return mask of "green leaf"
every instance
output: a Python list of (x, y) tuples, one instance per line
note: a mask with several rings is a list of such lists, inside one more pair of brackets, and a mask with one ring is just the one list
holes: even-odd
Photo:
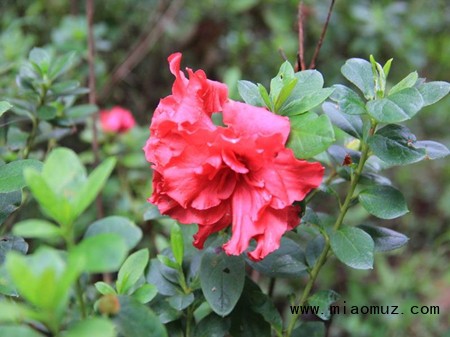
[(84, 265), (84, 270), (91, 273), (97, 273), (117, 271), (120, 267), (126, 256), (128, 249), (123, 238), (116, 234), (112, 233), (105, 233), (87, 237), (80, 242), (70, 253), (75, 258), (81, 260)]
[(299, 116), (290, 117), (291, 126), (291, 130), (287, 146), (293, 150), (296, 157), (305, 159), (310, 158), (324, 151), (334, 142), (335, 138), (332, 125), (327, 115), (321, 115), (319, 116), (314, 113), (310, 112)]
[(421, 160), (425, 158), (426, 151), (423, 149), (417, 146), (415, 135), (411, 133), (409, 129), (401, 125), (390, 124), (377, 131), (375, 135), (369, 137), (367, 141), (371, 149), (376, 156), (385, 162), (391, 165), (407, 165)]
[(74, 52), (70, 52), (65, 55), (61, 57), (58, 57), (50, 66), (49, 72), (49, 76), (52, 81), (56, 79), (67, 71), (74, 66), (76, 59), (76, 53)]
[(48, 52), (41, 48), (36, 48), (36, 47), (31, 50), (31, 51), (29, 55), (29, 60), (33, 63), (38, 66), (41, 71), (42, 74), (46, 74), (48, 71), (51, 61), (50, 54), (49, 56)]
[(423, 99), (423, 106), (427, 106), (435, 103), (440, 100), (448, 94), (450, 90), (450, 85), (448, 82), (440, 81), (432, 81), (434, 82), (423, 83), (417, 87)]
[(309, 111), (315, 107), (319, 105), (329, 97), (332, 93), (334, 89), (332, 88), (323, 88), (311, 94), (305, 96), (301, 98), (295, 99), (286, 104), (279, 109), (279, 114), (289, 116), (294, 116), (302, 114)]
[(204, 295), (214, 312), (223, 317), (227, 315), (232, 311), (240, 297), (244, 287), (245, 275), (245, 263), (242, 256), (228, 256), (223, 251), (209, 246), (205, 251), (202, 258), (200, 269), (200, 281), (202, 290)]
[(28, 169), (24, 171), (24, 175), (31, 191), (45, 213), (51, 217), (63, 227), (70, 225), (74, 219), (71, 207), (67, 200), (57, 195), (47, 183), (45, 179), (36, 171), (32, 169)]
[(9, 102), (5, 101), (0, 101), (0, 117), (7, 111), (13, 107)]
[(143, 274), (149, 260), (149, 253), (147, 249), (141, 249), (128, 257), (120, 268), (116, 284), (116, 287), (118, 294), (127, 294), (128, 292), (136, 283)]
[(105, 318), (89, 318), (78, 322), (69, 329), (64, 335), (66, 337), (93, 337), (91, 336), (100, 337), (113, 337), (117, 336), (114, 325), (111, 321)]
[(222, 337), (229, 336), (230, 323), (229, 319), (225, 319), (213, 313), (202, 319), (195, 327), (193, 336), (200, 337)]
[(440, 143), (433, 141), (418, 141), (414, 144), (416, 148), (425, 150), (425, 158), (428, 159), (432, 160), (436, 159), (443, 158), (449, 155), (450, 153), (449, 149), (444, 145)]
[(42, 120), (50, 120), (55, 118), (57, 114), (57, 109), (53, 106), (43, 105), (38, 108), (37, 113), (38, 118)]
[(393, 60), (393, 58), (392, 58), (388, 60), (383, 67), (383, 73), (384, 73), (386, 78), (387, 78), (390, 72), (391, 65)]
[(375, 97), (374, 88), (374, 80), (373, 75), (372, 68), (371, 64), (367, 61), (363, 59), (353, 58), (346, 61), (346, 63), (342, 66), (341, 71), (342, 73), (347, 79), (358, 87), (364, 95), (366, 99), (371, 99)]
[(335, 104), (329, 102), (325, 102), (322, 106), (324, 113), (330, 118), (331, 122), (345, 132), (354, 137), (360, 139), (362, 138), (363, 128), (363, 124), (361, 118), (357, 116), (346, 114), (341, 112)]
[(120, 310), (118, 314), (113, 318), (118, 331), (121, 335), (129, 337), (137, 337), (148, 336), (150, 332), (152, 337), (167, 337), (168, 335), (164, 326), (159, 319), (149, 308), (130, 297), (126, 296), (119, 296)]
[(89, 176), (87, 180), (78, 191), (73, 201), (73, 204), (75, 216), (79, 216), (95, 199), (98, 194), (103, 187), (111, 173), (116, 163), (116, 159), (112, 157), (107, 159), (94, 170)]
[(104, 282), (100, 281), (95, 283), (95, 287), (99, 293), (103, 294), (101, 295), (114, 294), (115, 296), (116, 292), (112, 286)]
[(24, 170), (28, 168), (32, 168), (39, 171), (42, 169), (43, 163), (37, 160), (31, 159), (20, 160), (14, 161), (8, 164), (0, 166), (0, 193), (6, 193), (16, 191), (21, 189), (27, 185), (26, 181), (23, 174)]
[(301, 325), (293, 331), (291, 337), (322, 337), (326, 336), (326, 330), (325, 325), (321, 322), (301, 322)]
[(173, 283), (169, 279), (169, 278), (164, 275), (164, 265), (157, 259), (155, 258), (150, 260), (150, 267), (148, 271), (146, 279), (150, 284), (154, 284), (157, 288), (159, 293), (166, 296), (172, 296), (178, 293), (178, 287)]
[(358, 197), (361, 204), (369, 213), (379, 218), (386, 219), (391, 219), (399, 217), (407, 213), (408, 209), (404, 198), (401, 192), (391, 186), (372, 186), (361, 191)]
[(317, 316), (323, 320), (328, 320), (332, 317), (329, 309), (330, 305), (337, 301), (341, 296), (333, 290), (323, 290), (321, 291), (317, 292), (308, 298), (308, 304), (311, 306), (315, 306), (319, 307), (319, 310)]
[(60, 196), (64, 197), (69, 200), (73, 199), (80, 187), (80, 186), (84, 184), (86, 180), (86, 170), (77, 155), (73, 150), (66, 148), (55, 148), (49, 155), (45, 161), (42, 171), (42, 176), (55, 193)]
[(142, 230), (127, 218), (118, 216), (110, 216), (96, 221), (89, 226), (85, 234), (85, 238), (105, 233), (115, 233), (122, 237), (126, 244), (128, 249), (129, 250), (133, 249), (138, 244), (142, 237)]
[(25, 148), (29, 135), (27, 132), (23, 132), (22, 130), (17, 127), (13, 126), (12, 126), (8, 128), (7, 133), (7, 146), (9, 149), (14, 151), (21, 150)]
[(418, 79), (418, 75), (416, 71), (411, 73), (390, 89), (389, 94), (390, 95), (391, 95), (404, 89), (413, 87), (416, 83)]
[(294, 76), (298, 80), (296, 85), (288, 101), (288, 102), (295, 99), (300, 98), (311, 95), (318, 91), (319, 91), (323, 88), (324, 82), (322, 74), (316, 70), (305, 70), (295, 73)]
[(247, 263), (253, 268), (267, 276), (272, 277), (298, 277), (304, 275), (307, 269), (303, 252), (301, 247), (294, 241), (288, 238), (283, 237), (280, 244), (280, 248), (266, 256), (262, 261), (256, 262), (247, 259)]
[(90, 116), (96, 112), (98, 111), (98, 107), (96, 105), (90, 104), (83, 104), (81, 105), (77, 105), (73, 107), (68, 108), (65, 112), (65, 116), (75, 120), (85, 119), (86, 117)]
[(281, 334), (283, 329), (283, 324), (281, 316), (279, 312), (275, 306), (271, 298), (262, 292), (258, 285), (248, 279), (247, 279), (245, 284), (244, 291), (246, 298), (248, 302), (248, 308), (262, 316), (266, 322), (270, 324), (274, 330)]
[(334, 88), (334, 92), (331, 94), (330, 98), (338, 104), (340, 111), (346, 114), (353, 115), (365, 114), (366, 112), (365, 104), (358, 94), (349, 88), (343, 85), (335, 85), (331, 88)]
[(80, 85), (79, 81), (73, 80), (69, 80), (61, 82), (60, 82), (53, 84), (50, 88), (51, 93), (55, 96), (57, 96), (72, 95), (77, 94), (77, 90), (80, 86)]
[(168, 303), (175, 309), (179, 311), (182, 311), (194, 302), (195, 298), (193, 293), (188, 293), (190, 294), (177, 294), (173, 296), (168, 299)]
[[(31, 316), (32, 313), (30, 309), (24, 304), (13, 301), (8, 301), (2, 300), (0, 303), (0, 323), (18, 323)], [(2, 333), (0, 336), (4, 337)], [(17, 337), (14, 334), (13, 337)]]
[(386, 98), (369, 101), (366, 106), (369, 114), (375, 119), (380, 122), (389, 123), (395, 123), (407, 120), (413, 117), (423, 106), (423, 100), (421, 95), (416, 88), (407, 88), (390, 95)]
[(288, 98), (292, 92), (298, 80), (296, 78), (292, 78), (289, 82), (284, 85), (281, 90), (275, 101), (275, 111), (278, 111)]
[(5, 337), (46, 337), (42, 334), (41, 334), (35, 330), (27, 326), (21, 325), (0, 325), (0, 336)]
[(22, 193), (19, 189), (18, 191), (16, 191), (5, 193), (0, 193), (0, 226), (7, 219), (9, 215), (15, 211), (20, 205), (22, 201)]
[(259, 89), (257, 85), (249, 81), (243, 80), (239, 80), (238, 83), (237, 88), (238, 86), (238, 91), (240, 95), (244, 101), (246, 103), (254, 106), (261, 107), (265, 106), (265, 104), (260, 93)]
[(374, 243), (369, 234), (358, 228), (347, 226), (331, 232), (330, 237), (331, 248), (338, 259), (345, 264), (356, 269), (373, 269), (373, 261)]
[(260, 95), (262, 98), (265, 106), (271, 111), (273, 111), (273, 103), (269, 96), (269, 95), (266, 88), (262, 85), (259, 83), (257, 84)]
[(155, 298), (158, 293), (158, 290), (156, 286), (152, 284), (148, 283), (144, 284), (133, 292), (132, 297), (138, 301), (140, 303), (145, 304), (149, 302), (154, 298)]
[(163, 264), (168, 267), (172, 269), (177, 270), (179, 269), (179, 267), (178, 263), (174, 261), (166, 255), (158, 254), (157, 257), (158, 260)]
[(4, 263), (6, 255), (8, 252), (13, 251), (20, 252), (24, 254), (28, 251), (28, 245), (24, 239), (19, 237), (9, 235), (7, 236), (0, 237), (0, 266)]
[(363, 230), (371, 236), (374, 242), (375, 246), (375, 251), (380, 251), (380, 252), (393, 250), (399, 248), (403, 246), (407, 243), (409, 239), (404, 235), (391, 229), (386, 228), (377, 226), (364, 225), (357, 226)]
[(306, 260), (308, 264), (311, 268), (313, 268), (317, 260), (321, 254), (325, 246), (325, 240), (323, 236), (319, 234), (312, 240), (308, 242), (306, 249)]
[(15, 224), (12, 230), (13, 234), (22, 237), (26, 238), (39, 239), (53, 239), (61, 237), (61, 232), (60, 228), (53, 224), (45, 220), (39, 219), (28, 219)]
[(172, 226), (170, 239), (171, 243), (171, 248), (176, 262), (181, 266), (183, 262), (184, 246), (183, 237), (182, 232), (178, 224), (174, 223)]

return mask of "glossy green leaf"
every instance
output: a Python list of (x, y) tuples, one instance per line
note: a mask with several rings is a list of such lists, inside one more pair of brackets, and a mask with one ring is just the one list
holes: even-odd
[(0, 101), (0, 117), (7, 111), (13, 107), (9, 102), (5, 101)]
[(306, 253), (306, 260), (308, 264), (311, 268), (313, 268), (317, 260), (321, 254), (325, 246), (325, 238), (321, 235), (317, 235), (314, 239), (308, 242), (305, 253)]
[(238, 82), (238, 86), (237, 84), (239, 94), (246, 103), (254, 106), (258, 106), (260, 107), (265, 106), (265, 104), (261, 96), (259, 89), (257, 85), (249, 81), (243, 80), (239, 81)]
[(256, 262), (247, 259), (247, 263), (253, 268), (265, 275), (272, 277), (298, 277), (304, 275), (306, 272), (307, 267), (305, 264), (305, 258), (301, 247), (294, 241), (288, 238), (284, 237), (281, 240), (280, 247), (276, 250), (265, 257), (262, 261)]
[(7, 219), (9, 215), (15, 211), (20, 205), (22, 201), (22, 191), (18, 190), (19, 191), (15, 191), (6, 193), (0, 193), (0, 226), (1, 226), (3, 222)]
[(188, 293), (190, 294), (177, 294), (173, 296), (168, 299), (168, 303), (175, 309), (179, 311), (181, 311), (185, 309), (194, 302), (195, 298), (193, 293)]
[(442, 81), (432, 81), (434, 82), (423, 83), (417, 87), (423, 99), (423, 106), (427, 106), (433, 104), (437, 102), (443, 98), (449, 93), (450, 89), (450, 83)]
[(332, 250), (338, 259), (345, 264), (356, 269), (373, 269), (373, 264), (374, 243), (369, 234), (358, 228), (354, 227), (344, 227), (330, 233), (330, 242)]
[(326, 150), (335, 140), (334, 131), (331, 123), (327, 115), (321, 115), (319, 116), (314, 113), (310, 112), (299, 116), (290, 117), (291, 125), (291, 131), (287, 145), (287, 146), (293, 150), (296, 157), (305, 159), (310, 158)]
[(27, 185), (26, 181), (23, 174), (26, 169), (31, 168), (39, 171), (42, 169), (43, 163), (37, 160), (31, 159), (26, 159), (22, 160), (17, 160), (5, 165), (0, 165), (0, 193), (6, 193), (16, 191), (21, 189)]
[(170, 238), (171, 244), (171, 248), (176, 262), (181, 266), (183, 262), (184, 247), (183, 236), (182, 232), (178, 224), (175, 223), (172, 225)]
[(330, 98), (338, 104), (339, 110), (343, 113), (350, 115), (356, 115), (365, 114), (366, 112), (365, 104), (358, 94), (349, 88), (343, 85), (335, 85), (332, 87), (334, 90), (330, 97)]
[(115, 233), (123, 238), (129, 250), (133, 249), (138, 244), (142, 237), (142, 230), (127, 218), (119, 216), (109, 216), (96, 221), (89, 226), (85, 234), (85, 238), (105, 233)]
[(416, 71), (411, 73), (390, 89), (389, 94), (390, 95), (391, 95), (404, 89), (413, 87), (416, 83), (418, 79), (418, 75)]
[[(298, 81), (294, 77), (294, 70), (289, 62), (290, 61), (285, 61), (281, 66), (277, 75), (271, 80), (270, 85), (270, 97), (273, 102), (277, 101), (282, 90), (287, 85), (295, 79), (295, 82)], [(293, 86), (291, 90), (292, 92)]]
[(385, 162), (391, 165), (407, 165), (421, 160), (425, 158), (426, 151), (416, 145), (416, 137), (411, 133), (409, 129), (401, 125), (389, 124), (381, 129), (373, 136), (369, 137), (367, 141), (371, 149), (376, 156)]
[(166, 296), (172, 296), (178, 293), (179, 288), (175, 284), (169, 280), (169, 278), (164, 276), (164, 265), (157, 259), (155, 258), (150, 260), (150, 267), (146, 276), (147, 280), (150, 284), (154, 284), (157, 288), (159, 293)]
[(127, 294), (128, 292), (136, 283), (143, 274), (149, 260), (149, 253), (147, 249), (141, 249), (128, 257), (120, 268), (116, 284), (116, 287), (118, 294)]
[(72, 224), (74, 219), (72, 209), (68, 201), (55, 193), (42, 176), (36, 170), (28, 169), (23, 172), (27, 183), (34, 196), (45, 213), (48, 215), (61, 225), (66, 226)]
[(40, 107), (39, 107), (37, 111), (37, 115), (39, 119), (44, 120), (50, 120), (55, 118), (57, 114), (57, 110), (54, 106), (44, 105)]
[(245, 296), (248, 303), (247, 305), (249, 309), (259, 314), (263, 317), (265, 321), (269, 323), (275, 331), (281, 333), (283, 329), (283, 324), (281, 316), (270, 297), (262, 292), (259, 286), (253, 282), (247, 279), (245, 284), (244, 291)]
[(347, 114), (341, 112), (338, 107), (334, 104), (329, 102), (325, 102), (322, 106), (323, 111), (329, 118), (334, 125), (338, 127), (345, 132), (354, 137), (361, 139), (363, 130), (363, 125), (362, 121), (360, 117)]
[(113, 318), (118, 331), (121, 335), (129, 337), (139, 337), (151, 335), (153, 337), (167, 337), (168, 335), (164, 326), (156, 315), (147, 307), (128, 296), (119, 296), (120, 310), (118, 314)]
[(79, 81), (73, 80), (66, 80), (68, 81), (64, 81), (53, 84), (50, 89), (52, 94), (58, 96), (71, 95), (77, 92), (74, 90), (79, 89), (80, 85)]
[(363, 230), (371, 236), (374, 242), (375, 246), (375, 251), (388, 251), (392, 250), (397, 249), (403, 246), (407, 243), (409, 239), (404, 235), (391, 229), (386, 228), (377, 226), (367, 225), (359, 225), (357, 226)]
[(14, 301), (8, 301), (2, 300), (0, 303), (0, 323), (17, 323), (22, 321), (26, 318), (30, 317), (32, 314), (31, 310), (24, 304)]
[(87, 237), (80, 242), (70, 253), (75, 258), (81, 260), (84, 266), (84, 270), (91, 273), (97, 273), (117, 271), (120, 267), (126, 256), (128, 249), (123, 238), (114, 233), (105, 233)]
[(14, 235), (26, 238), (39, 239), (53, 239), (61, 237), (61, 229), (52, 223), (42, 219), (28, 219), (15, 224), (12, 231)]
[(100, 281), (95, 283), (95, 287), (99, 293), (103, 294), (101, 295), (114, 294), (115, 296), (116, 292), (112, 286), (104, 282)]
[(342, 73), (347, 79), (358, 87), (367, 99), (371, 99), (375, 96), (374, 89), (374, 80), (373, 75), (372, 68), (371, 64), (367, 61), (363, 59), (353, 58), (346, 61), (346, 63), (342, 66), (341, 71)]
[(297, 99), (291, 101), (280, 108), (279, 114), (289, 116), (294, 116), (302, 114), (311, 110), (315, 107), (318, 106), (330, 96), (334, 89), (332, 88), (323, 88), (315, 92)]
[(271, 111), (273, 111), (273, 103), (265, 87), (259, 83), (257, 84), (260, 95), (261, 96), (265, 106)]
[(100, 337), (113, 337), (117, 336), (114, 324), (109, 320), (105, 318), (89, 318), (78, 322), (69, 328), (69, 330), (63, 335), (66, 337), (93, 337), (91, 336)]
[(386, 219), (391, 219), (399, 217), (407, 213), (408, 209), (404, 198), (400, 191), (391, 186), (372, 186), (361, 191), (358, 197), (360, 203), (369, 213), (379, 218)]
[(433, 141), (418, 141), (414, 144), (416, 148), (425, 150), (425, 158), (431, 160), (443, 158), (449, 155), (450, 153), (449, 149), (444, 145), (440, 143)]
[(423, 106), (423, 100), (421, 95), (416, 88), (407, 88), (390, 95), (386, 98), (369, 101), (366, 106), (369, 114), (377, 121), (385, 123), (398, 123), (412, 118)]
[(195, 327), (193, 335), (197, 337), (225, 337), (229, 335), (230, 323), (229, 319), (225, 319), (213, 313), (211, 313), (200, 321)]
[(103, 187), (111, 173), (116, 163), (116, 158), (110, 157), (104, 161), (91, 173), (86, 181), (78, 191), (73, 201), (74, 212), (75, 216), (79, 216), (95, 199), (98, 194)]
[(203, 294), (213, 310), (220, 316), (226, 316), (232, 311), (240, 297), (244, 287), (245, 275), (245, 263), (242, 256), (229, 256), (218, 248), (210, 247), (205, 250), (202, 259), (200, 269), (200, 281)]
[(319, 307), (319, 310), (317, 316), (323, 320), (328, 320), (332, 317), (329, 309), (330, 305), (337, 301), (341, 296), (333, 290), (322, 290), (315, 293), (307, 299), (310, 306), (315, 306)]
[(146, 283), (141, 286), (133, 292), (132, 297), (138, 301), (140, 303), (145, 304), (149, 302), (154, 298), (155, 298), (158, 293), (158, 290), (156, 286), (152, 284)]

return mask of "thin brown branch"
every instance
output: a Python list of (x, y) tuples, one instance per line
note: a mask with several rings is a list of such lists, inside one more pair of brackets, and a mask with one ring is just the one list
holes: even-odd
[(319, 55), (320, 50), (324, 40), (331, 15), (335, 2), (335, 0), (331, 0), (331, 3), (328, 12), (326, 20), (324, 25), (318, 42), (315, 49), (311, 62), (309, 66), (309, 69), (315, 69), (316, 65), (316, 62)]
[[(96, 88), (95, 65), (95, 43), (93, 31), (94, 11), (94, 0), (86, 0), (86, 14), (88, 29), (88, 61), (89, 73), (88, 77), (89, 97), (89, 103), (95, 105), (96, 103)], [(97, 127), (99, 115), (98, 111), (92, 115), (92, 132), (93, 134), (92, 149), (94, 156), (94, 166), (98, 165), (100, 161), (98, 139), (98, 132)], [(103, 210), (102, 197), (100, 193), (96, 200), (97, 218), (102, 218), (104, 214)]]
[[(162, 36), (168, 23), (174, 20), (180, 9), (183, 2), (182, 0), (174, 0), (170, 4), (162, 14), (158, 9), (156, 15), (150, 17), (148, 26), (153, 25), (153, 29), (145, 29), (145, 33), (141, 35), (136, 43), (127, 55), (122, 63), (115, 68), (108, 83), (104, 87), (101, 94), (101, 97), (107, 97), (113, 86), (124, 79), (144, 58), (153, 47), (161, 36)], [(153, 23), (155, 17), (158, 18), (157, 22)], [(163, 0), (161, 4), (165, 3)]]
[(297, 63), (296, 68), (297, 71), (302, 70), (302, 71), (306, 69), (304, 58), (304, 14), (303, 1), (300, 1), (300, 2), (298, 6), (298, 36), (299, 48), (297, 56)]

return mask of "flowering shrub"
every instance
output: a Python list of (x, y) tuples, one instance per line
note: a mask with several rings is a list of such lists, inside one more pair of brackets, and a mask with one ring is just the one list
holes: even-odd
[[(57, 144), (99, 109), (94, 105), (77, 105), (75, 99), (89, 91), (66, 77), (77, 62), (73, 53), (60, 56), (35, 47), (17, 75), (17, 94), (0, 103), (0, 116), (22, 116), (8, 124), (7, 138), (1, 139), (0, 186), (0, 224), (3, 235), (0, 241), (0, 336), (28, 337), (59, 336), (94, 337), (191, 336), (323, 336), (331, 318), (330, 305), (339, 300), (339, 294), (333, 290), (317, 290), (315, 286), (321, 270), (328, 261), (341, 262), (352, 269), (373, 269), (375, 254), (400, 248), (409, 241), (406, 236), (389, 228), (349, 220), (348, 213), (353, 210), (384, 220), (395, 219), (409, 212), (406, 198), (382, 172), (386, 168), (446, 157), (450, 153), (445, 145), (429, 140), (420, 140), (402, 123), (415, 117), (423, 107), (434, 104), (448, 94), (450, 86), (447, 82), (427, 82), (414, 71), (395, 84), (387, 82), (392, 59), (381, 65), (372, 56), (369, 61), (357, 58), (348, 59), (340, 70), (349, 83), (324, 87), (323, 75), (316, 70), (295, 71), (288, 61), (283, 64), (267, 90), (263, 85), (241, 80), (237, 86), (244, 103), (230, 100), (225, 84), (209, 80), (204, 72), (187, 69), (188, 77), (180, 69), (181, 53), (169, 56), (170, 69), (175, 78), (171, 95), (162, 99), (154, 112), (149, 134), (136, 125), (129, 111), (116, 107), (99, 115), (105, 132), (124, 132), (121, 144), (107, 144), (97, 153), (78, 153)], [(98, 211), (95, 220), (90, 207), (94, 202), (102, 212), (101, 201), (121, 193), (132, 212), (123, 217), (119, 203), (105, 215)], [(276, 281), (286, 285), (288, 281), (303, 282), (301, 295), (271, 297)], [(140, 149), (147, 138), (144, 155), (153, 170), (153, 190), (148, 207), (139, 193), (146, 189), (140, 173), (148, 177), (149, 168)], [(300, 307), (307, 305), (319, 308), (312, 319), (297, 310), (288, 309), (289, 302)], [(18, 219), (19, 208), (38, 204), (42, 215), (35, 209), (27, 217)], [(85, 141), (96, 138), (96, 122), (91, 131), (85, 131)], [(134, 213), (144, 217), (146, 228), (135, 225)], [(138, 207), (133, 204), (133, 196), (138, 196)], [(267, 280), (269, 291), (261, 289)]]
[[(183, 223), (196, 223), (200, 226), (193, 245), (202, 249), (207, 237), (232, 225), (232, 237), (223, 247), (227, 254), (239, 255), (247, 249), (252, 238), (258, 243), (255, 249), (248, 256), (257, 262), (279, 247), (281, 236), (299, 224), (300, 207), (292, 205), (294, 201), (301, 201), (313, 189), (320, 185), (324, 169), (319, 163), (311, 163), (296, 159), (291, 149), (284, 147), (290, 132), (289, 119), (272, 113), (265, 109), (227, 99), (227, 89), (223, 84), (208, 80), (203, 71), (191, 72), (188, 80), (180, 70), (181, 54), (173, 54), (169, 59), (171, 71), (176, 77), (172, 95), (163, 99), (155, 112), (150, 129), (152, 136), (144, 148), (147, 160), (151, 162), (155, 171), (153, 181), (154, 192), (150, 200), (158, 206), (161, 213), (169, 215)], [(226, 127), (214, 125), (211, 115), (220, 112)]]

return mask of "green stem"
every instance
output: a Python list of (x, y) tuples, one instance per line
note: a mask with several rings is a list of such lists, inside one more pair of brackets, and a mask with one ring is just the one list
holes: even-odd
[[(350, 187), (344, 202), (340, 209), (339, 215), (333, 227), (334, 230), (338, 230), (342, 224), (346, 214), (349, 208), (360, 177), (369, 153), (369, 148), (366, 142), (362, 142), (361, 157), (358, 165), (352, 176), (351, 175)], [(322, 267), (325, 263), (331, 246), (328, 237), (325, 236), (325, 246), (314, 266), (310, 273), (310, 277), (305, 287), (301, 297), (297, 305), (301, 307), (305, 305), (309, 296), (316, 279)], [(295, 326), (295, 324), (300, 314), (298, 313), (294, 314), (287, 328), (285, 336), (290, 337)], [(372, 124), (369, 134), (372, 135), (376, 129), (376, 124)]]
[(23, 159), (27, 159), (28, 157), (34, 142), (36, 136), (38, 124), (38, 120), (36, 118), (32, 118), (32, 129), (28, 137), (26, 145), (24, 149), (23, 155)]
[(189, 306), (187, 310), (186, 326), (185, 337), (190, 337), (191, 335), (192, 326), (193, 316), (193, 311), (192, 306)]
[[(75, 286), (75, 289), (77, 300), (79, 304), (80, 312), (83, 319), (87, 318), (87, 314), (86, 305), (83, 296), (83, 290), (81, 285), (80, 278), (77, 278)], [(73, 235), (73, 226), (69, 224), (70, 225), (61, 226), (67, 228), (67, 230), (64, 236), (68, 250), (72, 249), (75, 245), (75, 241)]]

